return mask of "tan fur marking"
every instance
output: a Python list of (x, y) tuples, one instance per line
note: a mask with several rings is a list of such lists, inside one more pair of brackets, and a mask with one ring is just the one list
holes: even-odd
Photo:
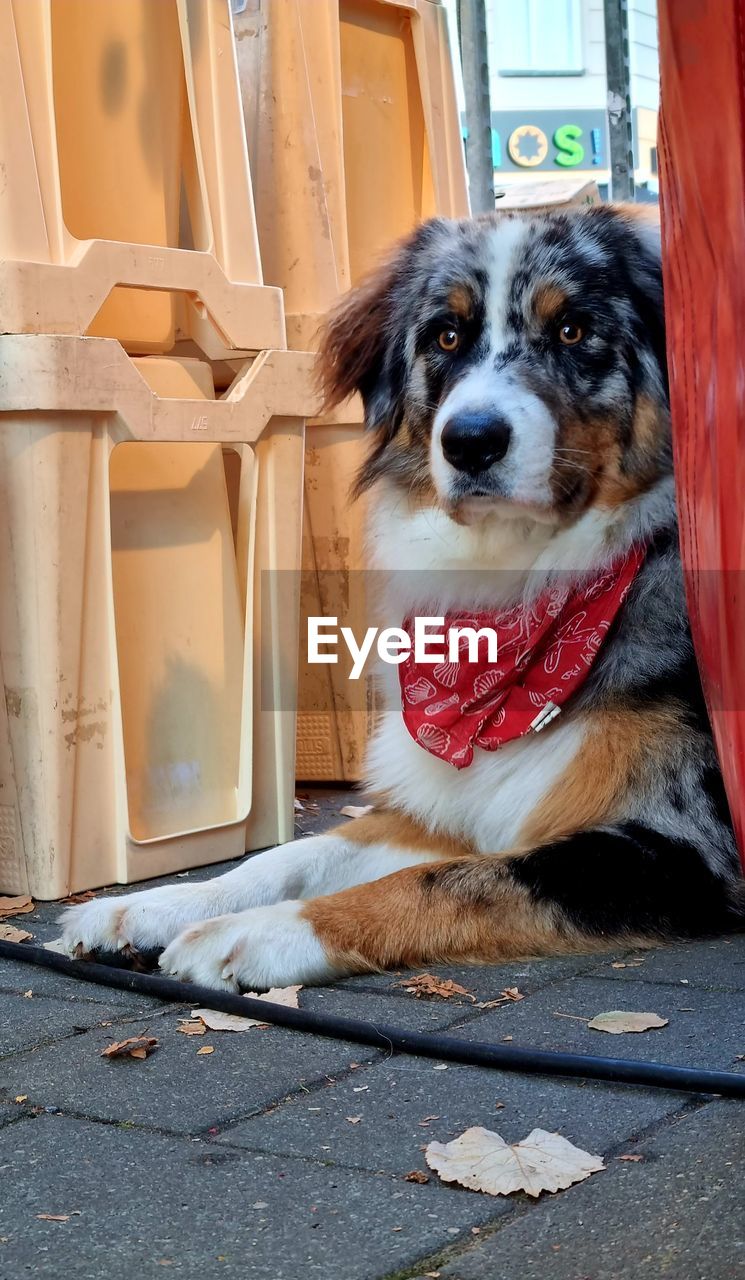
[(436, 505), (437, 499), (436, 490), (429, 466), (429, 436), (422, 433), (417, 433), (408, 421), (404, 421), (396, 434), (388, 444), (386, 453), (388, 470), (395, 473), (397, 459), (403, 460), (408, 478), (409, 492), (416, 494), (419, 499), (425, 498), (429, 505)]
[(467, 320), (471, 318), (473, 314), (473, 299), (469, 290), (462, 285), (455, 285), (448, 295), (448, 304), (453, 314), (458, 317)]
[(380, 809), (334, 829), (330, 834), (339, 835), (354, 843), (366, 846), (383, 844), (416, 852), (431, 853), (432, 857), (446, 857), (451, 859), (471, 856), (474, 851), (466, 843), (446, 834), (428, 831), (424, 826), (401, 812), (391, 809)]
[(660, 215), (657, 206), (645, 204), (617, 202), (611, 203), (610, 207), (616, 214), (632, 223), (642, 224), (647, 226), (660, 227)]
[(543, 324), (557, 317), (566, 305), (567, 295), (561, 288), (554, 284), (544, 284), (536, 290), (533, 301), (536, 316)]
[(606, 419), (598, 419), (592, 422), (582, 421), (570, 421), (562, 425), (553, 469), (552, 486), (558, 500), (572, 493), (578, 481), (582, 480), (582, 496), (585, 502), (599, 500), (601, 487), (613, 488), (619, 477), (620, 448), (614, 425)]
[(611, 509), (642, 493), (649, 483), (649, 472), (646, 466), (640, 469), (633, 468), (627, 473), (621, 467), (622, 455), (615, 425), (606, 419), (599, 419), (594, 422), (569, 422), (562, 428), (557, 458), (553, 470), (553, 488), (558, 499), (572, 491), (582, 470), (586, 473), (583, 496), (591, 502)]
[(632, 445), (627, 462), (627, 469), (633, 471), (644, 483), (648, 483), (658, 472), (659, 460), (669, 436), (670, 428), (669, 414), (666, 408), (647, 396), (640, 396), (637, 402), (632, 427)]
[(641, 712), (603, 711), (593, 716), (583, 743), (566, 771), (530, 816), (520, 833), (519, 846), (526, 850), (617, 819), (625, 794), (639, 782), (635, 776), (651, 755), (664, 753), (666, 739), (681, 734), (681, 725), (675, 705)]
[(616, 454), (612, 459), (611, 467), (606, 469), (598, 488), (597, 501), (607, 506), (617, 506), (644, 491), (658, 473), (660, 453), (669, 428), (666, 410), (648, 397), (640, 397), (636, 407), (632, 428), (632, 444), (626, 458), (623, 472), (620, 467), (620, 449), (616, 445)]
[(451, 961), (482, 963), (542, 954), (555, 954), (603, 949), (611, 942), (588, 938), (569, 927), (551, 908), (534, 903), (527, 891), (515, 883), (507, 869), (501, 881), (490, 874), (488, 891), (481, 902), (447, 884), (432, 883), (431, 874), (474, 864), (447, 863), (404, 869), (379, 880), (303, 904), (300, 916), (310, 922), (338, 972), (366, 971)]

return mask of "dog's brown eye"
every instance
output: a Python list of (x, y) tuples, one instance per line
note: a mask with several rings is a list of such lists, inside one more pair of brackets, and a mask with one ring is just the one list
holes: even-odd
[(438, 336), (437, 343), (442, 350), (447, 353), (452, 353), (456, 351), (460, 344), (460, 337), (456, 329), (451, 326), (442, 330)]
[(584, 335), (582, 328), (578, 325), (572, 322), (566, 322), (559, 328), (559, 339), (562, 344), (567, 346), (571, 346), (575, 345), (581, 341)]

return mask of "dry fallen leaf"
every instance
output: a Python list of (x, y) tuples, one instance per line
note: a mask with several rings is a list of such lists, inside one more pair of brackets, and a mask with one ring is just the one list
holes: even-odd
[(365, 805), (361, 806), (353, 805), (344, 805), (339, 811), (340, 815), (355, 819), (362, 817), (373, 811), (374, 805)]
[(634, 1162), (634, 1163), (643, 1161), (644, 1157), (640, 1154), (625, 1154), (616, 1158), (620, 1161), (625, 1162)]
[(27, 1101), (29, 1095), (18, 1095), (14, 1097), (14, 1103), (21, 1104)]
[(197, 1056), (213, 1054), (214, 1050), (214, 1046), (206, 1045), (197, 1050)]
[(95, 898), (96, 894), (91, 890), (87, 890), (71, 894), (61, 901), (66, 905), (71, 905), (85, 903)]
[(345, 1117), (348, 1122), (355, 1125), (360, 1123), (362, 1119), (362, 1115), (355, 1116), (349, 1116)]
[(120, 1042), (114, 1042), (101, 1051), (101, 1055), (108, 1058), (123, 1057), (130, 1057), (138, 1059), (145, 1059), (159, 1043), (156, 1038), (148, 1036), (139, 1037), (131, 1037)]
[[(191, 1011), (194, 1021), (194, 1030), (188, 1030), (188, 1034), (203, 1034), (208, 1029), (215, 1031), (245, 1031), (252, 1026), (261, 1025), (256, 1020), (244, 1018), (238, 1016), (204, 1008)], [(179, 1030), (186, 1032), (188, 1024), (181, 1023)]]
[(476, 1007), (480, 1009), (488, 1009), (501, 1006), (510, 1002), (518, 1002), (525, 998), (524, 994), (519, 992), (518, 988), (514, 987), (504, 989), (499, 997), (489, 1001), (476, 1003)]
[(30, 896), (25, 895), (14, 897), (0, 897), (0, 919), (21, 914), (29, 913), (34, 911), (35, 905)]
[[(258, 1019), (231, 1014), (205, 1008), (192, 1010), (192, 1019), (199, 1019), (204, 1027), (214, 1031), (225, 1031), (242, 1032), (254, 1027), (266, 1027), (268, 1024)], [(274, 988), (265, 993), (246, 992), (245, 995), (252, 998), (293, 1008), (298, 1008), (298, 993), (301, 989), (300, 984), (283, 988)], [(202, 1034), (197, 1030), (188, 1032), (184, 1024), (178, 1028), (188, 1034)]]
[(426, 1162), (446, 1182), (456, 1182), (465, 1187), (495, 1195), (506, 1195), (521, 1189), (536, 1198), (542, 1191), (556, 1192), (586, 1178), (591, 1174), (606, 1167), (601, 1159), (576, 1147), (560, 1135), (536, 1128), (520, 1143), (509, 1145), (497, 1134), (482, 1127), (472, 1127), (450, 1143), (431, 1142), (425, 1151)]
[(206, 1034), (207, 1026), (199, 1019), (185, 1019), (180, 1021), (179, 1025), (177, 1028), (178, 1031), (189, 1036), (196, 1035), (200, 1036)]
[(405, 1181), (420, 1184), (427, 1184), (430, 1180), (428, 1175), (418, 1170), (413, 1170), (406, 1174), (404, 1179)]
[(32, 938), (34, 936), (29, 931), (17, 928), (11, 925), (0, 923), (0, 939), (14, 943), (20, 943)]
[(58, 954), (69, 955), (68, 950), (61, 938), (43, 944), (43, 949), (45, 949)]
[(436, 996), (444, 999), (448, 999), (455, 995), (462, 995), (474, 1002), (476, 998), (467, 989), (450, 979), (444, 980), (428, 973), (423, 973), (393, 984), (396, 987), (403, 987), (408, 994), (412, 994), (419, 998), (423, 996), (428, 997)]
[(661, 1028), (667, 1025), (669, 1020), (661, 1017), (655, 1013), (624, 1011), (616, 1010), (597, 1015), (587, 1023), (588, 1028), (613, 1034), (618, 1034), (630, 1032), (641, 1032), (651, 1029)]
[(66, 1222), (70, 1220), (70, 1214), (57, 1214), (41, 1213), (34, 1216), (40, 1220), (59, 1222)]

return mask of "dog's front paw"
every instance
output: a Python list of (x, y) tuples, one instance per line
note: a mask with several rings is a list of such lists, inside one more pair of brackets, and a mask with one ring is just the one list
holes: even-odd
[(98, 898), (86, 903), (66, 908), (59, 918), (62, 929), (62, 940), (69, 954), (78, 956), (103, 952), (120, 952), (128, 949), (136, 952), (159, 951), (181, 932), (188, 923), (216, 914), (221, 910), (208, 883), (162, 887), (111, 898)]
[(162, 972), (181, 980), (222, 990), (258, 990), (297, 984), (321, 983), (332, 976), (332, 967), (311, 925), (301, 914), (302, 903), (287, 901), (268, 907), (256, 908), (237, 914), (224, 916), (187, 927), (167, 948), (159, 960)]

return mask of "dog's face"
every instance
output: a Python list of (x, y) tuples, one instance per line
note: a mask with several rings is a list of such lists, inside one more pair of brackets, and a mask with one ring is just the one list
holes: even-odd
[(601, 206), (534, 215), (497, 215), (467, 221), (434, 220), (419, 227), (384, 268), (345, 298), (327, 324), (322, 349), (322, 368), (329, 400), (336, 403), (357, 389), (363, 396), (367, 426), (378, 434), (357, 486), (364, 490), (382, 476), (438, 505), (461, 523), (512, 513), (565, 526), (592, 505), (616, 506), (641, 492), (671, 466), (658, 231), (632, 207)]

